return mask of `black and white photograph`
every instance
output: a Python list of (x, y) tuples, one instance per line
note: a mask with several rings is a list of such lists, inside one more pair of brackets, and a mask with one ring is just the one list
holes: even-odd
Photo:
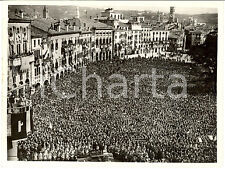
[(7, 62), (4, 65), (4, 78), (6, 82), (5, 99), (7, 116), (4, 137), (7, 141), (7, 161), (58, 161), (79, 162), (83, 164), (88, 162), (163, 163), (218, 163), (218, 152), (225, 147), (218, 147), (219, 136), (218, 131), (218, 120), (225, 120), (218, 117), (217, 95), (218, 91), (218, 54), (218, 34), (219, 30), (218, 7), (210, 1), (198, 4), (195, 1), (180, 3), (142, 1), (75, 1), (69, 4), (48, 3), (44, 0), (38, 4), (7, 4), (7, 34), (4, 43), (7, 56), (3, 56)]

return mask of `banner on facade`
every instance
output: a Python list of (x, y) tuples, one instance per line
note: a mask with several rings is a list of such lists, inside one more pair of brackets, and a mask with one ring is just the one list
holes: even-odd
[(30, 61), (31, 63), (34, 59), (34, 56), (33, 55), (29, 55), (31, 56), (21, 57), (21, 70), (25, 70), (29, 69), (30, 65)]
[(26, 111), (23, 112), (15, 114), (12, 114), (11, 117), (11, 132), (12, 140), (16, 140), (25, 138), (27, 137), (26, 128)]

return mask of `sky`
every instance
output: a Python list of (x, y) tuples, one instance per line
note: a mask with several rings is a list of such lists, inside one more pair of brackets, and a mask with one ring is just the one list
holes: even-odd
[(116, 10), (145, 10), (158, 11), (165, 12), (165, 13), (169, 12), (169, 7), (174, 5), (176, 13), (183, 14), (191, 14), (212, 13), (217, 13), (217, 5), (219, 5), (215, 2), (205, 1), (157, 1), (159, 2), (153, 1), (104, 1), (76, 1), (75, 0), (74, 5), (89, 7), (104, 8), (112, 7)]

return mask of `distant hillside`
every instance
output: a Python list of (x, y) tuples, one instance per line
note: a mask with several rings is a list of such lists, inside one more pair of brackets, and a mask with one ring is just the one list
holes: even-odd
[[(49, 15), (53, 18), (59, 19), (64, 18), (71, 18), (75, 16), (76, 12), (76, 6), (48, 6), (49, 11)], [(202, 14), (192, 15), (180, 14), (176, 14), (176, 17), (180, 20), (187, 19), (191, 16), (192, 16), (198, 20), (198, 22), (204, 22), (208, 24), (213, 25), (217, 24), (218, 20), (218, 14)], [(42, 14), (43, 8), (44, 6), (37, 5), (33, 5), (21, 6), (16, 5), (12, 6), (8, 6), (10, 11), (15, 11), (15, 9), (21, 9), (25, 11), (26, 15), (33, 17), (35, 12), (39, 17), (42, 17), (43, 13)], [(100, 16), (102, 11), (105, 9), (86, 7), (79, 7), (80, 15), (82, 17), (88, 17), (88, 19), (91, 15), (93, 17)], [(137, 15), (140, 11), (130, 10), (117, 10), (122, 13), (123, 13), (126, 18), (128, 18), (133, 15)], [(143, 13), (147, 20), (156, 19), (156, 12), (147, 11)], [(168, 16), (168, 14), (165, 15)]]
[(201, 22), (206, 23), (212, 25), (216, 25), (218, 22), (218, 14), (202, 14), (192, 15), (180, 14), (176, 14), (176, 17), (180, 20), (186, 19), (186, 20), (191, 16), (197, 19), (199, 21), (197, 22), (203, 23)]
[[(76, 6), (48, 6), (49, 12), (50, 17), (58, 19), (65, 18), (71, 18), (75, 16), (76, 12)], [(38, 16), (42, 17), (43, 15), (43, 7), (45, 6), (37, 5), (12, 5), (14, 6), (9, 6), (9, 11), (14, 11), (17, 9), (21, 10), (20, 9), (24, 11), (26, 15), (31, 17), (35, 15), (35, 12)], [(84, 7), (80, 7), (79, 10), (81, 18), (83, 16), (89, 17), (90, 16), (96, 17), (98, 15), (99, 17), (102, 10), (103, 12), (103, 9), (94, 8)]]

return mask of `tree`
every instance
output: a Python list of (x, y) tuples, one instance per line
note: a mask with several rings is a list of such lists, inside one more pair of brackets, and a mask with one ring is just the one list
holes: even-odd
[(189, 53), (192, 57), (193, 61), (200, 65), (204, 68), (202, 71), (202, 73), (207, 74), (206, 81), (206, 82), (210, 82), (210, 83), (212, 86), (214, 91), (216, 91), (217, 72), (217, 32), (212, 32), (208, 34), (204, 43), (204, 44), (196, 46), (194, 46), (191, 48)]

